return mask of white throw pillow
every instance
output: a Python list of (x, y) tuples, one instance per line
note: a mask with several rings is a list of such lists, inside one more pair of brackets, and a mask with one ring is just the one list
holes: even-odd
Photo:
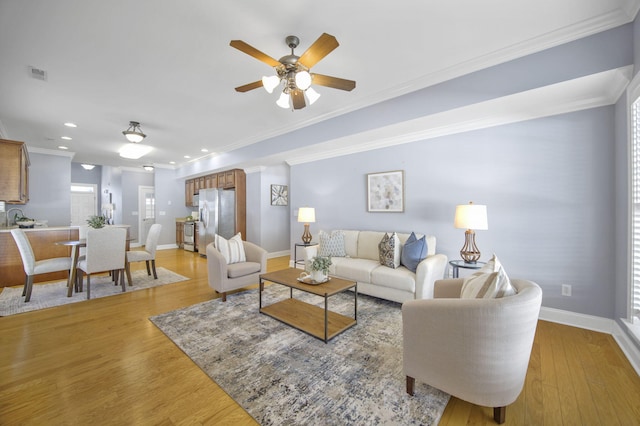
[(318, 256), (346, 257), (344, 236), (343, 232), (338, 230), (339, 231), (332, 231), (330, 235), (323, 231), (320, 231), (318, 235), (319, 241)]
[(461, 292), (461, 298), (499, 298), (514, 295), (516, 292), (511, 283), (503, 267), (494, 253), (490, 261), (481, 269), (477, 272), (465, 278), (463, 284)]
[(214, 241), (214, 246), (218, 249), (225, 259), (227, 264), (237, 263), (246, 261), (243, 243), (241, 237), (241, 233), (239, 233), (228, 240), (217, 234), (215, 234)]

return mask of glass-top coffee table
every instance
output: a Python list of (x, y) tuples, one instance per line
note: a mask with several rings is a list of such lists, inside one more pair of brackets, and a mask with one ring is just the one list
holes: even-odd
[[(300, 269), (289, 268), (260, 275), (259, 302), (259, 312), (270, 316), (284, 323), (309, 334), (327, 343), (331, 339), (344, 331), (357, 324), (357, 282), (333, 277), (327, 282), (316, 285), (307, 284), (299, 281)], [(328, 310), (328, 298), (349, 289), (353, 289), (354, 297), (354, 313), (353, 318)], [(271, 282), (289, 287), (290, 291), (289, 298), (263, 307), (262, 302), (262, 296), (265, 281)], [(293, 298), (293, 289), (304, 291), (324, 298), (324, 308)]]

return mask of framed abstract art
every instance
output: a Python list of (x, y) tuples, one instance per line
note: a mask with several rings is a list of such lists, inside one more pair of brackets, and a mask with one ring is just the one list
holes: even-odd
[(404, 212), (404, 171), (392, 171), (367, 174), (367, 212)]
[(278, 206), (288, 206), (288, 186), (284, 185), (272, 184), (271, 187), (271, 205)]

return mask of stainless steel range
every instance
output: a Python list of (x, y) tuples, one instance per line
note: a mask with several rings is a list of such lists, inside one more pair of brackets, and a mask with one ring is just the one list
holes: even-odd
[(195, 251), (195, 229), (196, 223), (193, 221), (186, 221), (184, 224), (184, 236), (183, 234), (184, 249), (188, 251)]

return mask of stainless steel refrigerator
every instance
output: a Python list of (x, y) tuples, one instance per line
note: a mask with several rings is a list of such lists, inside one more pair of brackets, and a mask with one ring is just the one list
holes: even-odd
[(235, 236), (235, 189), (201, 189), (199, 192), (199, 222), (198, 237), (199, 239), (198, 250), (201, 256), (206, 256), (206, 248), (208, 244), (213, 242), (215, 233), (227, 239)]

